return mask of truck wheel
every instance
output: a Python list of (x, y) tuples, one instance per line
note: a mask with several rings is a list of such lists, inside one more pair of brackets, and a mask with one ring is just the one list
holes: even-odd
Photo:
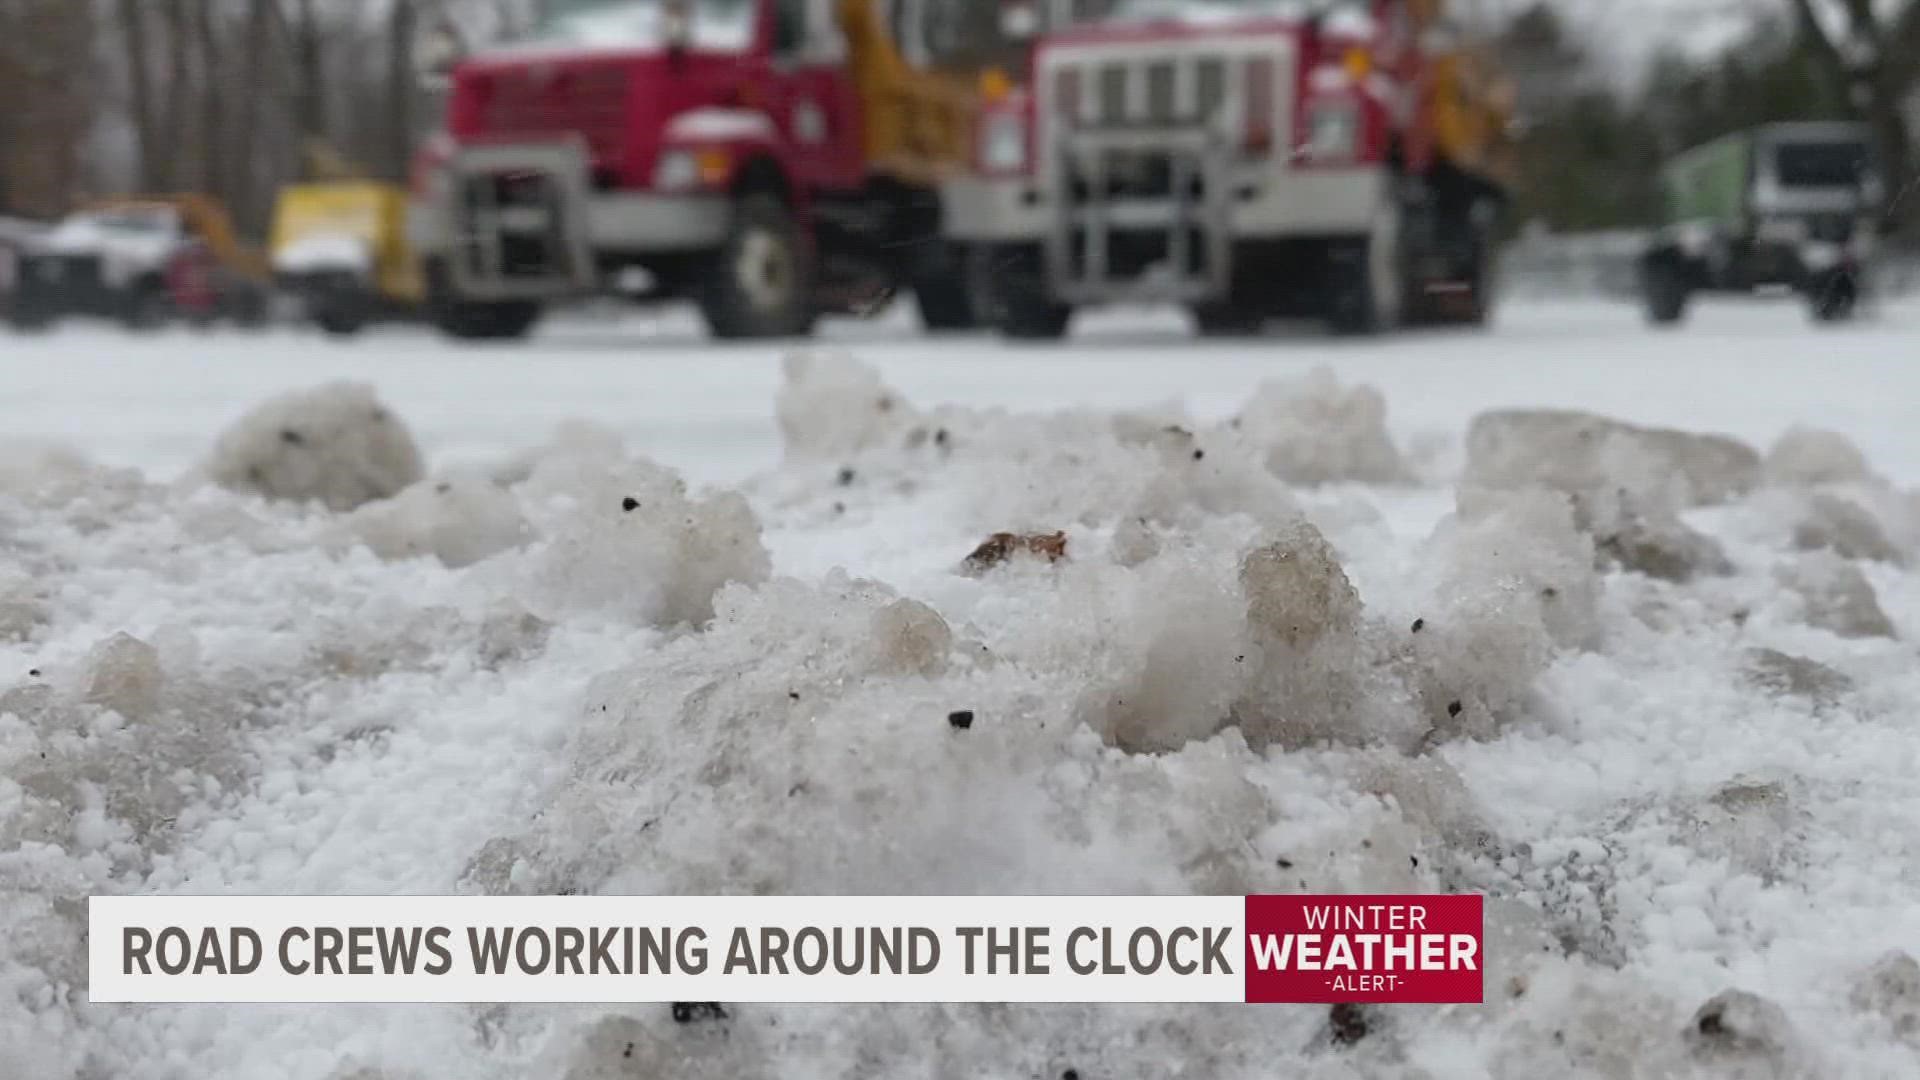
[(50, 329), (57, 320), (51, 310), (16, 292), (6, 311), (8, 325), (15, 331), (21, 333), (41, 333)]
[(1058, 340), (1064, 336), (1071, 321), (1072, 311), (1070, 307), (1052, 302), (1038, 295), (1003, 296), (1000, 329), (1007, 337), (1022, 340)]
[(531, 301), (489, 302), (450, 301), (435, 306), (431, 318), (436, 327), (449, 337), (465, 341), (493, 341), (522, 339), (529, 334), (541, 315), (540, 304)]
[(242, 288), (230, 297), (228, 303), (228, 314), (236, 327), (247, 330), (261, 330), (266, 328), (270, 320), (271, 299), (264, 290), (250, 286)]
[(518, 340), (527, 336), (540, 319), (542, 308), (537, 301), (514, 301), (486, 302), (461, 300), (452, 295), (444, 265), (436, 263), (427, 267), (428, 295), (425, 318), (447, 337), (464, 341)]
[(916, 277), (913, 283), (917, 307), (925, 328), (934, 332), (952, 332), (976, 329), (981, 321), (968, 288), (964, 268), (953, 268), (934, 273), (926, 273)]
[(809, 333), (815, 319), (810, 261), (805, 240), (791, 212), (779, 198), (768, 194), (749, 194), (735, 204), (730, 228), (699, 301), (713, 335), (727, 340), (797, 336)]
[(121, 321), (125, 329), (134, 332), (151, 332), (163, 328), (171, 313), (171, 306), (163, 288), (156, 284), (141, 284), (137, 283), (124, 295)]
[(1674, 326), (1681, 322), (1685, 315), (1689, 300), (1689, 289), (1678, 268), (1665, 260), (1650, 263), (1643, 268), (1642, 275), (1643, 298), (1647, 317), (1651, 324), (1657, 326)]
[(1013, 245), (998, 247), (982, 247), (973, 252), (968, 271), (974, 305), (988, 325), (1006, 337), (1021, 340), (1056, 340), (1064, 336), (1071, 322), (1073, 308), (1052, 300), (1045, 283), (1041, 252), (1033, 245)]
[(1190, 310), (1201, 337), (1244, 337), (1257, 335), (1264, 329), (1265, 317), (1228, 302), (1195, 306)]
[(365, 329), (369, 320), (365, 305), (356, 298), (341, 296), (329, 298), (316, 304), (312, 314), (313, 322), (326, 335), (334, 337), (350, 337), (358, 334)]
[(1856, 277), (1850, 273), (1841, 272), (1829, 275), (1819, 281), (1811, 292), (1810, 299), (1813, 318), (1820, 323), (1834, 323), (1849, 320), (1857, 311), (1860, 291)]
[(1408, 277), (1403, 250), (1403, 208), (1391, 199), (1376, 210), (1370, 230), (1358, 247), (1358, 257), (1338, 269), (1345, 280), (1337, 286), (1328, 320), (1333, 332), (1350, 335), (1368, 335), (1388, 332), (1399, 326), (1404, 318)]

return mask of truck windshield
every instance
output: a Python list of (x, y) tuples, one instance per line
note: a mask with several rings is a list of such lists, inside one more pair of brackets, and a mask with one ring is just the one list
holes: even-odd
[(1871, 161), (1870, 148), (1864, 143), (1856, 141), (1790, 142), (1776, 148), (1776, 170), (1779, 182), (1784, 188), (1822, 188), (1857, 187), (1867, 178)]
[[(666, 4), (659, 0), (555, 0), (545, 6), (545, 16), (530, 39), (537, 44), (619, 47), (666, 46)], [(689, 0), (691, 46), (720, 50), (741, 50), (751, 46), (754, 28), (755, 0)]]

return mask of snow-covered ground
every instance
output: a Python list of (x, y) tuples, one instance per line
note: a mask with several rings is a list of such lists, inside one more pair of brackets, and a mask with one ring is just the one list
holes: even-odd
[[(1818, 332), (1795, 305), (1710, 305), (1681, 333), (1646, 331), (1630, 307), (1572, 304), (1512, 309), (1495, 332), (1343, 342), (1306, 333), (1200, 344), (1173, 315), (1109, 315), (1060, 348), (920, 338), (900, 321), (837, 328), (815, 348), (707, 345), (682, 316), (554, 328), (526, 347), (459, 348), (401, 329), (342, 345), (306, 335), (130, 337), (104, 329), (0, 340), (0, 1076), (361, 1080), (454, 1077), (1396, 1077), (1911, 1076), (1920, 1054), (1920, 669), (1911, 643), (1920, 632), (1920, 308)], [(665, 1007), (93, 1007), (84, 1002), (84, 896), (108, 893), (1276, 892), (1318, 891), (1477, 891), (1489, 895), (1489, 1004), (1371, 1010), (1357, 1043), (1331, 1039), (1326, 1009), (1302, 1007), (736, 1007), (725, 1021), (675, 1024)], [(1066, 534), (1066, 558), (962, 564), (998, 530)]]

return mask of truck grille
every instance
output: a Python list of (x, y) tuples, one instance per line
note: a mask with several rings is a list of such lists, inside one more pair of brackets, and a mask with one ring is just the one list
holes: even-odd
[(476, 96), (481, 135), (508, 138), (547, 138), (564, 134), (582, 135), (597, 162), (616, 158), (625, 148), (629, 117), (628, 102), (629, 79), (621, 68), (549, 69), (532, 68), (491, 72), (475, 76), (472, 91)]
[(1069, 61), (1056, 68), (1055, 114), (1076, 126), (1118, 127), (1165, 126), (1201, 126), (1216, 120), (1227, 103), (1228, 71), (1244, 62), (1222, 56), (1198, 54), (1173, 57), (1144, 57), (1140, 59)]

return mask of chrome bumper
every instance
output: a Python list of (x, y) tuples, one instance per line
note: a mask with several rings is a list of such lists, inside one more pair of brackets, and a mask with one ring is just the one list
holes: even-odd
[[(696, 252), (720, 247), (729, 224), (729, 201), (724, 194), (667, 194), (594, 191), (586, 153), (577, 144), (565, 143), (466, 146), (432, 180), (426, 195), (410, 203), (408, 237), (418, 255), (444, 262), (452, 288), (463, 297), (486, 301), (553, 298), (601, 291), (601, 256)], [(502, 197), (502, 179), (508, 178), (525, 196)]]

